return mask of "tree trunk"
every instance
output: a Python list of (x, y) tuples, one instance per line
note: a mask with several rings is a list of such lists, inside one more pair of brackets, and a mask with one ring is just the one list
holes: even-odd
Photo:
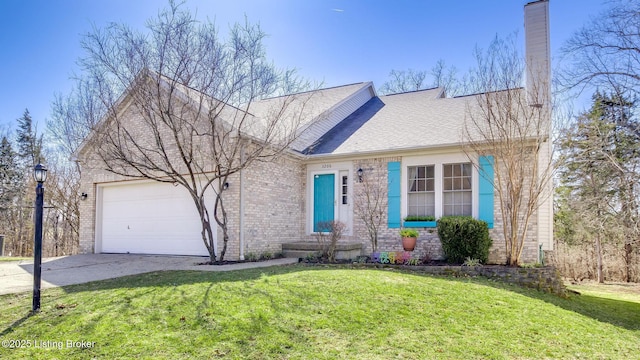
[(218, 177), (218, 189), (219, 189), (216, 193), (216, 200), (214, 206), (214, 218), (218, 226), (222, 229), (223, 235), (223, 245), (219, 260), (223, 261), (227, 249), (229, 238), (228, 223), (228, 219), (226, 210), (222, 196), (222, 193), (225, 189), (224, 184), (228, 183), (227, 182), (228, 176)]
[(604, 283), (603, 272), (602, 246), (601, 244), (600, 233), (598, 232), (595, 239), (596, 264), (596, 275), (598, 283)]
[(202, 228), (201, 235), (204, 243), (208, 251), (211, 263), (215, 262), (216, 260), (215, 248), (213, 242), (212, 232), (211, 230), (210, 223), (204, 219), (201, 214)]
[(631, 282), (631, 273), (632, 263), (631, 265), (632, 246), (630, 243), (626, 243), (628, 244), (625, 244), (625, 274), (626, 282)]

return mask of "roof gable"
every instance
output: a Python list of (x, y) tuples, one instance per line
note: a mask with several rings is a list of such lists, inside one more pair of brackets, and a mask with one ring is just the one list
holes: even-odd
[(385, 104), (381, 101), (379, 97), (372, 98), (322, 136), (315, 142), (301, 152), (307, 155), (332, 153), (377, 113)]
[[(333, 128), (375, 95), (372, 82), (363, 82), (354, 84), (311, 91), (304, 104), (296, 104), (295, 99), (282, 116), (288, 116), (288, 111), (302, 111), (298, 115), (301, 121), (298, 125), (297, 137), (291, 146), (294, 151), (303, 152)], [(255, 102), (250, 106), (248, 111), (258, 117), (264, 117), (270, 109), (278, 102), (285, 101), (286, 97), (278, 97)]]

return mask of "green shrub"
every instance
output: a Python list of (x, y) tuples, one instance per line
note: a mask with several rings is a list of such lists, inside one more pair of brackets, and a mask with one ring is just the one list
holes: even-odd
[(483, 263), (486, 263), (492, 242), (489, 236), (488, 226), (486, 222), (466, 216), (448, 216), (440, 218), (437, 224), (438, 233), (446, 260), (450, 263), (463, 263), (466, 258), (476, 259)]
[(421, 216), (409, 215), (411, 216), (406, 216), (404, 219), (404, 221), (434, 221), (437, 219), (433, 216)]

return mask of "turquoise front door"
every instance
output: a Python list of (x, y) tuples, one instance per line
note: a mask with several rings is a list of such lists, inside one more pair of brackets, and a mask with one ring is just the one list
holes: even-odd
[(334, 211), (335, 191), (334, 193), (335, 179), (334, 174), (320, 174), (314, 176), (314, 196), (313, 219), (313, 232), (323, 232), (328, 231), (328, 229), (319, 227), (318, 224), (324, 222), (329, 222), (334, 220)]

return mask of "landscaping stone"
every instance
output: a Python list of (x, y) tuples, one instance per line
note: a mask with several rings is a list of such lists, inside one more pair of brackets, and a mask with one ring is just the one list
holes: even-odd
[(436, 275), (459, 277), (469, 277), (482, 276), (488, 278), (522, 286), (557, 295), (563, 297), (567, 297), (567, 291), (559, 272), (555, 267), (523, 268), (494, 265), (474, 266), (454, 265), (432, 266), (424, 266), (420, 265), (416, 266), (379, 264), (365, 263), (367, 264), (355, 263), (351, 266), (358, 267), (397, 268)]

